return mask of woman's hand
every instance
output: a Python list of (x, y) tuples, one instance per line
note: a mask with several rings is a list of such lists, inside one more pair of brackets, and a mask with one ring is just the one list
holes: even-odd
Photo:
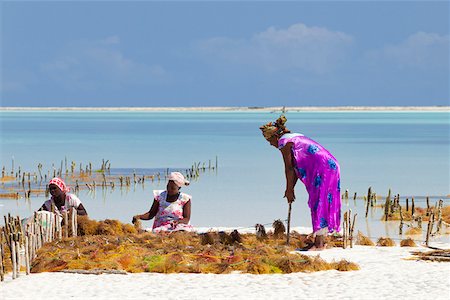
[(136, 220), (140, 220), (140, 215), (136, 215), (134, 216), (133, 216), (132, 220), (132, 224), (134, 224), (138, 221)]
[(289, 189), (285, 191), (285, 192), (284, 198), (287, 198), (287, 202), (290, 203), (294, 202), (295, 200), (295, 193), (293, 189)]

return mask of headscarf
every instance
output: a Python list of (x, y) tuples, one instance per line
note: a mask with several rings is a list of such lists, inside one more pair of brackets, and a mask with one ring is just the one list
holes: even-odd
[(66, 186), (65, 182), (61, 179), (56, 177), (52, 179), (51, 179), (49, 183), (49, 185), (52, 184), (54, 184), (58, 186), (61, 190), (61, 191), (65, 192), (65, 193), (70, 191), (70, 188)]
[(173, 182), (179, 187), (185, 186), (189, 185), (190, 182), (187, 180), (185, 178), (181, 173), (177, 172), (171, 172), (168, 177), (168, 181), (169, 180), (175, 181)]
[(275, 122), (270, 122), (260, 127), (260, 129), (262, 133), (266, 140), (269, 140), (273, 135), (281, 136), (285, 133), (289, 133), (290, 131), (286, 128), (284, 124), (285, 124), (287, 120), (285, 116), (281, 115)]

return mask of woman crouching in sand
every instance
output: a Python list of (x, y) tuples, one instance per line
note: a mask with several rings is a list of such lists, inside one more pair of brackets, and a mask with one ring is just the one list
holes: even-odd
[(312, 224), (315, 237), (314, 246), (309, 250), (322, 250), (325, 246), (325, 235), (329, 232), (340, 231), (340, 215), (341, 211), (340, 190), (340, 170), (338, 162), (331, 153), (318, 143), (301, 134), (296, 133), (292, 133), (285, 127), (286, 117), (282, 116), (275, 121), (260, 127), (264, 136), (269, 143), (280, 150), (283, 156), (285, 168), (286, 184), (285, 197), (290, 204), (295, 200), (294, 188), (299, 178), (303, 182), (309, 195), (308, 205), (311, 211)]
[(166, 190), (154, 190), (154, 200), (152, 206), (148, 212), (143, 214), (134, 216), (132, 220), (133, 225), (138, 220), (148, 220), (155, 218), (152, 231), (154, 232), (173, 231), (192, 231), (193, 227), (189, 224), (191, 212), (191, 196), (187, 194), (180, 192), (181, 187), (184, 186), (189, 185), (189, 181), (185, 180), (184, 176), (178, 172), (173, 172), (169, 174)]

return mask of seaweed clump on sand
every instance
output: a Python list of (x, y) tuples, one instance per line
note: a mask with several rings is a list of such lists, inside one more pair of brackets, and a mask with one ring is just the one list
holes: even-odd
[(410, 238), (406, 238), (408, 239), (405, 239), (400, 242), (400, 246), (403, 247), (417, 247), (417, 245), (414, 241), (414, 240)]
[(128, 224), (123, 224), (115, 220), (96, 221), (85, 218), (79, 218), (78, 231), (80, 236), (67, 238), (48, 243), (38, 250), (36, 259), (32, 260), (32, 273), (78, 270), (98, 272), (98, 270), (123, 271), (134, 273), (141, 272), (172, 273), (207, 273), (224, 274), (234, 272), (257, 274), (266, 274), (302, 272), (313, 272), (327, 270), (335, 270), (344, 271), (360, 269), (356, 264), (344, 260), (329, 263), (317, 256), (307, 256), (294, 251), (299, 243), (306, 243), (307, 235), (291, 234), (291, 245), (286, 245), (284, 240), (277, 238), (270, 234), (262, 239), (254, 234), (241, 234), (234, 230), (231, 234), (224, 232), (210, 232), (202, 234), (183, 232), (164, 233), (156, 234), (148, 232), (139, 233), (137, 229)]
[(358, 231), (357, 239), (356, 244), (358, 245), (371, 246), (375, 246), (375, 243), (368, 237), (362, 234), (362, 232)]
[(394, 241), (390, 238), (386, 237), (380, 237), (377, 242), (377, 246), (387, 247), (391, 247), (396, 245)]

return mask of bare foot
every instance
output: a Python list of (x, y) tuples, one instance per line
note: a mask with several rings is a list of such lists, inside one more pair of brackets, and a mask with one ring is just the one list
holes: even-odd
[(325, 249), (326, 249), (326, 245), (323, 245), (323, 247), (318, 247), (314, 245), (312, 247), (307, 250), (308, 251), (321, 251)]
[(314, 245), (307, 251), (319, 251), (324, 250), (326, 246), (325, 241), (325, 236), (321, 235), (317, 235), (315, 238)]

